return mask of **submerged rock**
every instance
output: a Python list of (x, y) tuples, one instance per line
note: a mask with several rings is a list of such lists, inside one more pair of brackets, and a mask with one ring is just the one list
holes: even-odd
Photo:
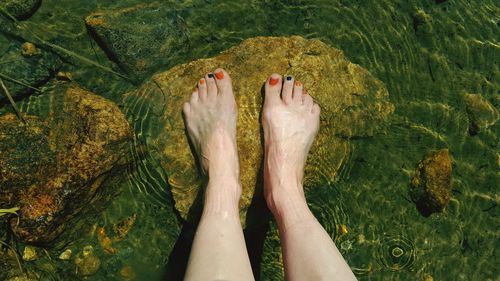
[(432, 29), (431, 22), (432, 24), (432, 17), (423, 10), (418, 9), (420, 10), (415, 11), (412, 16), (413, 22), (413, 27), (416, 34), (420, 31), (424, 30), (429, 33)]
[(464, 98), (466, 106), (466, 110), (469, 118), (469, 135), (475, 135), (480, 132), (495, 124), (499, 118), (499, 113), (495, 107), (486, 99), (479, 94), (465, 94)]
[(426, 155), (423, 160), (419, 162), (413, 176), (411, 183), (412, 188), (411, 193), (412, 199), (417, 205), (418, 210), (425, 216), (427, 216), (433, 213), (442, 211), (449, 202), (451, 197), (452, 181), (452, 169), (451, 160), (447, 149), (442, 149), (437, 151), (433, 151)]
[(421, 41), (423, 43), (428, 46), (434, 46), (435, 35), (433, 28), (433, 20), (432, 16), (423, 10), (419, 9), (414, 12), (412, 16), (413, 22), (413, 27), (415, 34)]
[(104, 183), (122, 167), (128, 163), (128, 142), (132, 137), (131, 129), (124, 116), (116, 105), (105, 99), (82, 89), (73, 84), (64, 83), (57, 86), (51, 96), (52, 104), (48, 118), (44, 120), (35, 116), (25, 116), (26, 125), (19, 121), (15, 115), (9, 114), (0, 117), (0, 193), (0, 206), (19, 206), (19, 223), (16, 218), (11, 220), (12, 231), (23, 241), (27, 243), (48, 244), (63, 232), (71, 220), (91, 203), (107, 198), (106, 195), (114, 192), (103, 188)]
[(40, 53), (40, 51), (34, 44), (29, 42), (26, 42), (21, 45), (21, 51), (22, 55), (26, 57), (30, 57), (36, 55)]
[(103, 228), (98, 228), (97, 230), (98, 236), (97, 236), (99, 244), (104, 251), (109, 254), (113, 254), (116, 253), (117, 250), (112, 246), (112, 241), (106, 233), (105, 229)]
[[(107, 54), (109, 58), (117, 63), (119, 67), (137, 82), (141, 82), (149, 78), (154, 73), (194, 59), (216, 54), (238, 44), (244, 39), (270, 32), (262, 28), (277, 18), (275, 13), (268, 14), (259, 12), (259, 16), (255, 17), (255, 12), (268, 8), (269, 3), (258, 3), (254, 1), (171, 1), (167, 3), (163, 1), (157, 1), (150, 3), (144, 3), (123, 8), (98, 10), (85, 18), (87, 28), (100, 46)], [(241, 28), (246, 26), (251, 28)]]
[(132, 266), (128, 265), (126, 266), (124, 266), (120, 271), (120, 275), (123, 279), (128, 280), (132, 280), (136, 278), (136, 274)]
[(22, 258), (24, 261), (33, 261), (37, 259), (38, 257), (37, 252), (35, 247), (30, 246), (26, 246), (24, 249), (23, 253)]
[(101, 263), (101, 262), (98, 256), (96, 255), (92, 246), (85, 246), (82, 252), (75, 260), (76, 267), (76, 271), (79, 275), (84, 276), (89, 276), (94, 274), (100, 269)]
[[(388, 101), (388, 94), (383, 84), (372, 76), (368, 71), (346, 60), (341, 51), (333, 48), (318, 40), (307, 40), (298, 36), (290, 37), (260, 37), (249, 39), (213, 58), (199, 60), (174, 67), (168, 71), (157, 74), (137, 91), (125, 95), (124, 100), (128, 114), (140, 116), (145, 120), (136, 128), (138, 134), (148, 136), (147, 142), (150, 149), (157, 150), (155, 156), (168, 175), (168, 179), (177, 209), (183, 218), (187, 218), (203, 182), (194, 157), (189, 147), (181, 112), (182, 104), (189, 99), (195, 82), (206, 73), (212, 71), (218, 67), (223, 67), (233, 76), (235, 97), (239, 108), (237, 140), (240, 158), (241, 177), (243, 193), (240, 203), (242, 220), (244, 221), (256, 187), (260, 190), (262, 177), (259, 172), (263, 156), (261, 138), (260, 113), (262, 105), (262, 88), (267, 76), (274, 72), (293, 75), (305, 84), (308, 91), (322, 107), (320, 130), (310, 153), (306, 167), (304, 184), (306, 189), (327, 185), (335, 181), (338, 172), (349, 154), (349, 138), (369, 137), (382, 127), (384, 122), (394, 109), (393, 105)], [(195, 206), (191, 211), (196, 212)]]
[(177, 11), (173, 6), (160, 2), (141, 4), (135, 6), (102, 12), (96, 12), (86, 17), (85, 22), (88, 28), (99, 44), (112, 60), (116, 61), (124, 71), (141, 80), (161, 66), (166, 65), (173, 55), (185, 51), (184, 47), (188, 39), (182, 32), (176, 15)]
[(71, 258), (72, 254), (72, 250), (71, 249), (67, 249), (65, 250), (60, 254), (58, 258), (61, 260), (69, 260)]
[(42, 0), (0, 0), (0, 8), (4, 9), (11, 15), (20, 20), (29, 18), (34, 14), (41, 4)]
[[(44, 85), (50, 79), (57, 73), (58, 69), (62, 66), (62, 62), (58, 56), (50, 52), (37, 48), (31, 43), (26, 43), (21, 45), (16, 43), (11, 43), (5, 52), (0, 54), (0, 78), (2, 78), (11, 95), (15, 98), (34, 92), (34, 88)], [(7, 97), (0, 89), (0, 104), (7, 102)]]
[(126, 237), (128, 233), (135, 223), (138, 216), (134, 213), (133, 215), (122, 220), (113, 225), (113, 230), (115, 234), (115, 239), (118, 240), (122, 240)]

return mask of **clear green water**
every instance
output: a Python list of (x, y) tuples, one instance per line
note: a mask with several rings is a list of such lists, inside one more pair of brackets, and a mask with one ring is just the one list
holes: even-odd
[[(385, 0), (347, 1), (336, 0), (290, 1), (207, 1), (165, 1), (183, 11), (178, 17), (184, 17), (187, 32), (194, 38), (204, 38), (192, 43), (191, 57), (174, 57), (166, 69), (176, 64), (213, 55), (249, 37), (265, 35), (279, 36), (298, 35), (308, 38), (317, 38), (344, 51), (348, 59), (367, 69), (376, 77), (385, 83), (396, 111), (386, 131), (373, 137), (351, 141), (352, 153), (336, 184), (308, 192), (311, 208), (332, 236), (360, 280), (423, 280), (427, 274), (438, 280), (500, 280), (500, 271), (498, 265), (500, 226), (497, 189), (500, 181), (499, 123), (473, 137), (468, 134), (469, 123), (463, 98), (464, 93), (477, 93), (486, 98), (498, 109), (500, 105), (499, 40), (500, 6), (497, 1), (449, 0), (437, 5), (436, 1)], [(117, 254), (108, 254), (103, 251), (89, 226), (84, 226), (69, 248), (78, 253), (84, 245), (93, 245), (102, 262), (101, 270), (88, 280), (123, 280), (118, 271), (126, 265), (132, 265), (138, 280), (177, 280), (182, 272), (194, 227), (184, 225), (175, 214), (166, 181), (167, 176), (159, 169), (153, 152), (122, 183), (123, 192), (101, 213), (90, 221), (112, 233), (112, 224), (136, 212), (137, 221), (125, 240), (112, 244), (117, 250)], [(82, 19), (95, 10), (127, 6), (147, 1), (128, 0), (124, 1), (98, 0), (81, 1), (61, 0), (45, 0), (36, 14), (27, 22), (39, 36), (93, 59), (104, 65), (115, 67), (88, 35)], [(417, 163), (429, 150), (449, 148), (453, 161), (453, 198), (445, 212), (425, 218), (418, 213), (408, 194), (410, 178)], [(275, 222), (271, 221), (250, 234), (266, 234), (263, 244), (255, 241), (249, 246), (259, 280), (282, 280), (280, 251)], [(122, 94), (137, 86), (72, 59), (65, 67), (82, 86), (118, 102)], [(26, 267), (44, 269), (43, 280), (76, 280), (74, 261), (57, 261), (60, 250), (51, 250), (51, 259), (43, 255), (36, 262), (27, 262)], [(140, 134), (143, 127), (151, 126), (147, 108), (141, 109), (143, 115), (128, 116), (138, 131), (138, 142), (147, 143), (147, 135)], [(43, 110), (43, 95), (20, 103), (22, 111), (35, 113)], [(414, 16), (419, 11), (425, 12), (433, 20), (415, 30)], [(339, 224), (347, 225), (348, 234), (340, 237), (336, 234)]]

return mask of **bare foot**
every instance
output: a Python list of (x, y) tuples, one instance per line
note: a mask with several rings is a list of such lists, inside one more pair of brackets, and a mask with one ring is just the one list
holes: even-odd
[(319, 128), (320, 107), (313, 101), (312, 97), (305, 92), (301, 83), (287, 75), (284, 82), (279, 74), (273, 74), (267, 80), (265, 86), (265, 99), (262, 117), (262, 122), (264, 131), (265, 147), (264, 176), (264, 190), (268, 206), (275, 215), (287, 200), (296, 200), (305, 203), (305, 198), (302, 186), (303, 172), (308, 153)]
[[(210, 189), (210, 182), (236, 182), (234, 195), (238, 197), (241, 192), (241, 187), (239, 184), (239, 166), (236, 143), (236, 131), (237, 109), (232, 89), (231, 79), (228, 73), (222, 69), (216, 69), (214, 73), (210, 73), (198, 81), (197, 88), (192, 94), (190, 101), (185, 103), (183, 107), (183, 111), (186, 125), (189, 136), (194, 146), (204, 172), (209, 175), (209, 184), (206, 191)], [(226, 184), (216, 184), (216, 186), (234, 186)]]

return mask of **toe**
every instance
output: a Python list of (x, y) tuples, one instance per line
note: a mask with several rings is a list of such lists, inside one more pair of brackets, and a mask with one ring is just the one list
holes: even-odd
[(208, 73), (205, 77), (207, 88), (207, 99), (212, 100), (217, 96), (217, 86), (215, 81), (215, 77), (213, 73)]
[(293, 90), (292, 103), (299, 104), (303, 103), (302, 102), (303, 88), (303, 84), (299, 81), (295, 81)]
[(185, 104), (184, 102), (183, 108), (183, 112), (185, 116), (186, 114), (186, 116), (190, 114), (191, 112), (191, 107), (190, 103), (186, 102)]
[(292, 76), (289, 75), (285, 77), (285, 80), (283, 84), (283, 89), (281, 94), (283, 102), (286, 104), (290, 104), (290, 103), (292, 100), (292, 96), (294, 85), (294, 80)]
[(313, 100), (311, 96), (305, 92), (302, 96), (302, 102), (304, 106), (305, 106), (307, 110), (311, 111), (314, 103)]
[(205, 78), (201, 78), (198, 82), (197, 86), (198, 88), (198, 92), (199, 100), (204, 101), (206, 100), (207, 96), (207, 85), (206, 80)]
[(315, 114), (319, 115), (321, 110), (319, 105), (316, 103), (314, 103), (312, 109), (312, 113)]
[(273, 74), (266, 80), (265, 87), (265, 104), (269, 105), (274, 104), (281, 103), (281, 100), (280, 95), (282, 86), (281, 75), (277, 74)]
[(197, 103), (199, 100), (199, 93), (198, 91), (194, 91), (191, 96), (190, 101), (191, 104)]
[(215, 81), (216, 84), (220, 95), (232, 95), (232, 89), (231, 78), (227, 72), (223, 69), (219, 68), (214, 71)]

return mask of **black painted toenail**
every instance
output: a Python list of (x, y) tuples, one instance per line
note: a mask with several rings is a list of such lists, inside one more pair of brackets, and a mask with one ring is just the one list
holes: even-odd
[(292, 80), (292, 76), (287, 76), (286, 79), (288, 81)]
[(209, 73), (208, 76), (208, 78), (214, 78), (214, 74), (213, 73)]

